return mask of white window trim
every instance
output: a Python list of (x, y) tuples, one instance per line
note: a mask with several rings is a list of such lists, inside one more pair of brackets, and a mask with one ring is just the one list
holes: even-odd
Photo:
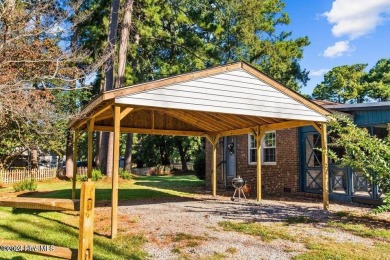
[[(250, 159), (250, 150), (255, 148), (252, 148), (250, 147), (251, 143), (251, 136), (253, 136), (253, 134), (248, 134), (248, 148), (247, 152), (248, 158), (248, 164), (251, 165), (257, 165), (257, 161), (255, 162), (251, 162)], [(264, 151), (263, 153), (264, 145), (264, 136), (261, 141), (262, 151), (262, 156), (261, 161), (262, 159), (261, 165), (276, 165), (276, 161), (274, 162), (264, 162)], [(275, 139), (276, 137), (276, 131), (267, 131), (266, 134), (269, 133), (275, 133)], [(276, 159), (276, 142), (275, 144), (275, 161)]]

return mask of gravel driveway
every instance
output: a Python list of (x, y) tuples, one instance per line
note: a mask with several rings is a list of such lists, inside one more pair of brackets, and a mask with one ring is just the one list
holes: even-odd
[[(359, 237), (336, 229), (331, 231), (325, 227), (327, 220), (333, 216), (332, 211), (349, 211), (368, 212), (369, 208), (355, 206), (331, 204), (330, 212), (322, 211), (322, 203), (313, 201), (264, 200), (259, 204), (253, 200), (233, 202), (227, 197), (218, 196), (214, 197), (207, 195), (198, 195), (194, 198), (184, 198), (145, 200), (122, 202), (119, 208), (119, 232), (125, 233), (144, 234), (148, 241), (143, 248), (148, 252), (150, 259), (251, 259), (290, 259), (294, 256), (302, 253), (307, 250), (304, 244), (299, 241), (300, 237), (319, 237), (339, 242), (363, 243), (369, 246), (375, 242), (371, 239)], [(245, 222), (255, 222), (267, 225), (281, 225), (288, 228), (289, 233), (293, 234), (298, 240), (294, 242), (280, 239), (264, 242), (259, 237), (231, 231), (226, 231), (218, 224), (222, 221)], [(306, 216), (314, 222), (307, 225), (286, 225), (286, 218)], [(96, 208), (97, 215), (107, 213), (109, 208)]]

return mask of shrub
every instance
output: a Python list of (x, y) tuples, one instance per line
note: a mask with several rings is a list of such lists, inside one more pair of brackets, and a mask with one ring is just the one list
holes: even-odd
[(97, 181), (103, 178), (103, 175), (101, 171), (102, 170), (94, 169), (92, 171), (92, 179), (93, 181)]
[[(376, 212), (388, 211), (390, 208), (390, 201), (389, 197), (390, 191), (390, 164), (388, 163), (390, 160), (390, 135), (383, 139), (378, 138), (375, 136), (371, 136), (366, 129), (362, 129), (354, 125), (352, 121), (347, 118), (340, 116), (333, 116), (337, 120), (329, 120), (330, 132), (332, 139), (328, 152), (330, 158), (334, 160), (336, 164), (342, 167), (349, 166), (364, 172), (369, 181), (379, 185), (381, 190), (385, 195), (384, 204)], [(334, 146), (337, 149), (342, 149), (343, 155), (339, 157), (337, 153), (331, 150)]]
[(194, 162), (194, 168), (196, 175), (198, 178), (203, 180), (205, 179), (206, 167), (206, 158), (205, 149), (200, 149), (197, 153)]
[(382, 205), (377, 208), (373, 210), (373, 213), (377, 214), (379, 213), (386, 212), (390, 212), (390, 193), (386, 193), (388, 194), (385, 194), (383, 201), (383, 205)]
[(119, 171), (119, 176), (123, 179), (130, 180), (132, 178), (131, 173), (127, 171), (122, 168), (120, 168)]
[[(103, 175), (101, 171), (97, 169), (93, 169), (92, 172), (92, 179), (93, 181), (97, 181), (103, 178)], [(77, 175), (76, 178), (77, 181), (87, 181), (88, 179), (87, 175)]]
[(13, 188), (15, 191), (16, 192), (27, 190), (34, 191), (36, 190), (37, 186), (35, 183), (34, 179), (27, 179), (20, 182), (14, 184), (13, 187)]
[(87, 181), (88, 177), (87, 179), (87, 175), (76, 175), (76, 180), (79, 181)]

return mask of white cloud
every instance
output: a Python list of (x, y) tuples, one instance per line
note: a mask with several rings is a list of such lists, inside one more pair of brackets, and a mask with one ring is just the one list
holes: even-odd
[(354, 48), (350, 46), (348, 41), (341, 41), (337, 42), (332, 46), (329, 47), (324, 51), (323, 56), (326, 57), (330, 58), (343, 56), (345, 54), (354, 51)]
[(332, 9), (328, 12), (322, 14), (326, 16), (329, 23), (334, 24), (332, 30), (333, 35), (337, 37), (344, 36), (348, 36), (351, 40), (367, 34), (374, 30), (379, 25), (385, 22), (385, 20), (389, 20), (390, 10), (390, 0), (333, 0)]
[(318, 70), (314, 70), (310, 71), (309, 75), (313, 77), (320, 77), (322, 76), (330, 70), (328, 69), (320, 69)]

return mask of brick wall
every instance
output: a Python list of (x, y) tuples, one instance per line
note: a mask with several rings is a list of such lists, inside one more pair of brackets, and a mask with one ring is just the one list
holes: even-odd
[[(263, 194), (281, 195), (284, 191), (285, 188), (289, 189), (293, 192), (298, 192), (298, 178), (299, 174), (298, 159), (299, 154), (298, 147), (298, 131), (295, 127), (294, 129), (289, 129), (276, 131), (276, 165), (262, 165), (262, 176)], [(244, 178), (252, 186), (253, 190), (252, 194), (256, 194), (255, 188), (256, 184), (256, 165), (250, 165), (248, 162), (248, 135), (241, 135), (237, 137), (237, 174)], [(206, 148), (206, 179), (207, 185), (211, 185), (212, 161), (212, 145), (207, 141)], [(217, 168), (217, 178), (220, 185), (222, 183), (223, 175), (223, 167), (222, 164)], [(217, 149), (217, 165), (222, 161), (222, 151), (223, 147), (222, 142)]]

